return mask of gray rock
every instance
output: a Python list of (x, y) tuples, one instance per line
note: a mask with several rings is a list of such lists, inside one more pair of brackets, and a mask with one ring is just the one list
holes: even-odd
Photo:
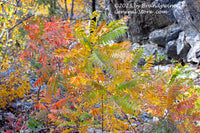
[(181, 1), (183, 2), (179, 2), (174, 6), (173, 11), (173, 13), (178, 23), (182, 28), (185, 32), (187, 37), (188, 36), (195, 37), (197, 33), (198, 35), (199, 31), (199, 30), (197, 26), (196, 27), (192, 21), (191, 15), (187, 5), (185, 1)]
[(174, 40), (178, 38), (179, 34), (181, 31), (181, 27), (179, 25), (175, 24), (171, 25), (163, 29), (157, 30), (156, 30), (150, 33), (149, 38), (150, 41), (154, 43), (158, 44), (158, 46), (165, 48), (168, 42)]
[[(182, 0), (156, 0), (151, 4), (155, 5), (159, 5), (157, 4), (164, 5), (173, 5), (180, 1), (184, 1)], [(166, 8), (158, 9), (159, 10), (164, 10), (168, 11), (167, 14), (162, 14), (171, 20), (172, 21), (176, 21), (176, 19), (173, 14), (173, 9), (169, 7), (170, 8)]]
[(150, 120), (149, 116), (150, 117), (146, 112), (142, 112), (144, 113), (141, 115), (141, 118), (145, 121), (149, 121)]
[(176, 4), (174, 7), (173, 12), (174, 15), (177, 20), (178, 24), (181, 26), (185, 33), (185, 39), (186, 41), (191, 47), (187, 55), (187, 62), (191, 62), (196, 63), (198, 64), (200, 59), (198, 59), (198, 52), (200, 48), (200, 10), (199, 3), (200, 5), (200, 0), (186, 0)]
[(166, 65), (162, 66), (164, 65), (159, 65), (152, 67), (152, 70), (159, 71), (157, 70), (162, 71), (168, 72), (168, 70), (172, 67), (174, 66), (171, 64), (167, 64), (169, 65)]
[(191, 47), (189, 44), (189, 43), (186, 42), (186, 39), (185, 32), (181, 32), (179, 35), (179, 37), (176, 41), (177, 51), (177, 55), (179, 55), (182, 60), (183, 58), (183, 62), (185, 62), (186, 64), (187, 60), (187, 55)]
[(196, 58), (200, 58), (200, 49), (196, 51)]
[(182, 0), (156, 0), (152, 3), (155, 4), (167, 4), (171, 5), (175, 4), (180, 1), (184, 1)]
[(188, 8), (189, 10), (190, 15), (191, 19), (191, 22), (193, 25), (198, 31), (199, 33), (200, 31), (200, 0), (185, 0)]
[(183, 49), (185, 44), (184, 45), (185, 41), (185, 34), (186, 33), (182, 32), (179, 34), (179, 38), (176, 40), (177, 46), (177, 54), (179, 55)]
[(178, 54), (177, 56), (177, 51), (176, 42), (174, 39), (173, 41), (169, 41), (167, 44), (166, 49), (166, 55), (170, 58), (177, 60), (179, 60), (180, 56)]
[(144, 48), (144, 54), (147, 58), (148, 57), (153, 54), (155, 54), (158, 48), (157, 45), (148, 43), (145, 44), (141, 46)]
[[(161, 14), (149, 13), (145, 13), (143, 14), (138, 12), (142, 10), (148, 11), (151, 9), (147, 8), (141, 8), (137, 9), (132, 7), (132, 8), (125, 7), (123, 8), (118, 8), (114, 5), (120, 4), (124, 4), (135, 5), (133, 4), (141, 5), (145, 3), (146, 4), (150, 5), (153, 1), (153, 0), (112, 0), (105, 0), (105, 5), (106, 3), (108, 13), (107, 13), (109, 17), (109, 20), (114, 21), (112, 20), (117, 20), (123, 17), (128, 15), (130, 18), (127, 24), (127, 25), (129, 28), (127, 32), (127, 36), (130, 41), (135, 42), (139, 42), (143, 40), (147, 40), (148, 38), (149, 33), (155, 30), (156, 29), (160, 29), (167, 26), (172, 24), (173, 22), (171, 21), (166, 17)], [(137, 10), (136, 13), (129, 14), (117, 13), (116, 14), (117, 9), (119, 11), (130, 11)], [(151, 10), (154, 11), (154, 9)]]
[(150, 41), (154, 43), (158, 44), (158, 46), (165, 47), (167, 42), (164, 40), (166, 40), (167, 32), (168, 31), (164, 30), (160, 29), (162, 30), (156, 30), (151, 33), (150, 32), (149, 39)]
[(197, 54), (200, 49), (200, 36), (198, 33), (195, 38), (187, 37), (187, 42), (190, 44), (191, 48), (188, 53), (187, 57), (187, 61), (189, 62), (193, 62), (198, 64), (200, 62), (200, 58), (198, 56), (198, 54)]
[(131, 46), (131, 50), (135, 50), (140, 47), (140, 44), (138, 43), (133, 43)]
[(145, 59), (144, 58), (140, 58), (139, 60), (138, 58), (138, 62), (137, 67), (140, 68), (146, 64), (147, 63)]

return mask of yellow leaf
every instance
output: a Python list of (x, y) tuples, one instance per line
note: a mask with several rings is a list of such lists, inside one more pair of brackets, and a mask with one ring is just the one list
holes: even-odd
[(113, 128), (113, 133), (118, 133), (118, 130), (114, 129)]

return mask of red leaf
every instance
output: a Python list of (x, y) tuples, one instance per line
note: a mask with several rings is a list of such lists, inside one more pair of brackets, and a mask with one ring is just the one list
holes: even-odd
[(6, 131), (6, 133), (12, 133), (13, 131), (14, 130), (10, 130)]
[(47, 111), (49, 110), (47, 109), (46, 106), (39, 102), (39, 104), (38, 102), (39, 109), (43, 109)]
[(33, 85), (34, 87), (38, 87), (42, 85), (43, 85), (44, 79), (42, 75)]
[(65, 104), (66, 104), (66, 103), (68, 100), (68, 98), (65, 98), (61, 100), (54, 104), (53, 103), (52, 109), (57, 109), (61, 107)]

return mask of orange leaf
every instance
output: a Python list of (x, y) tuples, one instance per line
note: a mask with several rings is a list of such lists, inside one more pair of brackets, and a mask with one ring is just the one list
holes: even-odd
[(56, 116), (55, 118), (54, 113), (53, 115), (52, 113), (48, 115), (48, 119), (49, 117), (51, 121), (56, 121)]
[(66, 104), (66, 103), (68, 99), (69, 98), (65, 98), (61, 100), (54, 104), (53, 103), (52, 109), (57, 109), (61, 107), (65, 104)]
[(42, 75), (33, 85), (34, 87), (38, 87), (43, 85), (44, 79)]
[(47, 111), (49, 110), (45, 107), (47, 106), (45, 106), (39, 102), (39, 106), (38, 104), (40, 110), (41, 109), (45, 109)]

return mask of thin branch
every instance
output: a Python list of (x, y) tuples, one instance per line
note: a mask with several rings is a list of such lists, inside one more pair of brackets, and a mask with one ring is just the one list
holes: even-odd
[(6, 50), (7, 52), (8, 44), (7, 46), (9, 39), (9, 30), (7, 30), (7, 39), (6, 46)]
[[(3, 37), (5, 32), (5, 30), (4, 28), (0, 36), (0, 41)], [(6, 27), (6, 23), (5, 24), (4, 22), (3, 27)]]
[[(64, 16), (63, 20), (67, 20), (68, 16), (68, 14), (67, 3), (65, 3), (66, 5), (65, 6), (65, 10), (58, 2), (57, 4), (60, 9), (61, 9)], [(66, 0), (66, 2), (67, 2), (67, 1)]]
[[(5, 17), (7, 18), (7, 15), (5, 10), (3, 4), (1, 4), (2, 9), (2, 13), (3, 12)], [(2, 39), (5, 33), (5, 28), (4, 28), (0, 36), (0, 41)], [(3, 27), (6, 27), (6, 23), (4, 21)]]
[[(136, 133), (137, 133), (137, 129), (136, 131), (135, 127), (133, 127), (131, 122), (125, 112), (124, 113), (121, 107), (121, 111), (126, 118), (126, 119), (131, 127), (134, 131)], [(138, 126), (137, 124), (136, 128)], [(118, 103), (117, 102), (117, 104), (118, 104)]]
[(2, 10), (2, 11), (5, 15), (6, 19), (7, 18), (7, 14), (4, 8), (3, 4), (1, 4)]
[(6, 0), (1, 0), (1, 2), (10, 4), (16, 6), (18, 5), (16, 4)]
[(33, 16), (35, 15), (33, 14), (29, 14), (24, 18), (23, 18), (19, 21), (13, 26), (10, 28), (9, 27), (9, 32), (15, 28), (17, 26), (23, 22), (27, 20)]
[(101, 119), (102, 123), (101, 122), (102, 126), (101, 124), (102, 128), (101, 131), (102, 129), (102, 133), (104, 132), (104, 125), (103, 127), (104, 123), (104, 117), (103, 119), (104, 114), (104, 110), (103, 112), (104, 106), (103, 102), (104, 98), (103, 100), (103, 95), (102, 93), (102, 98), (101, 103), (102, 101), (101, 105), (102, 103), (102, 113), (101, 111), (102, 115)]
[(16, 3), (17, 7), (21, 7), (22, 5), (22, 4), (21, 0), (16, 0)]
[[(131, 127), (134, 131), (134, 133), (137, 133), (137, 131), (135, 127), (134, 128), (130, 120), (127, 115), (120, 106), (118, 102), (114, 101), (120, 109), (122, 113), (125, 117), (125, 118), (128, 122)], [(138, 127), (140, 125), (135, 126)]]

